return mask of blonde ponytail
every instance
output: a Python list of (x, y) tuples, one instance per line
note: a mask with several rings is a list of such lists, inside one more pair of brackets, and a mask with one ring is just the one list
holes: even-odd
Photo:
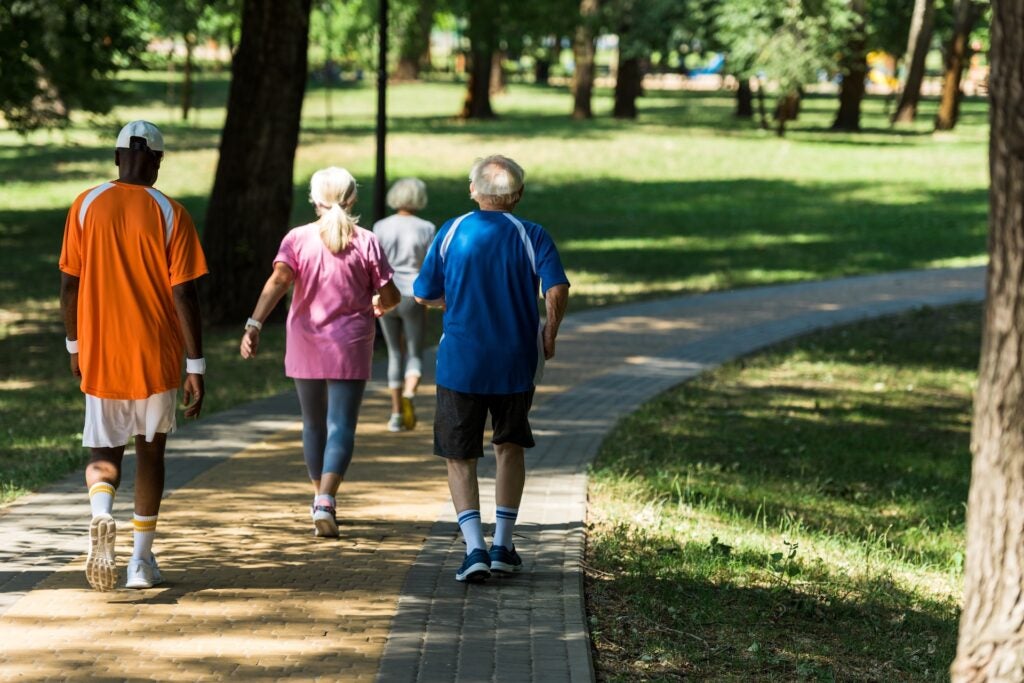
[(310, 180), (310, 200), (316, 208), (319, 217), (320, 232), (323, 242), (332, 253), (339, 253), (345, 250), (351, 242), (355, 233), (357, 217), (349, 215), (348, 210), (356, 201), (356, 180), (346, 169), (331, 167), (316, 172)]

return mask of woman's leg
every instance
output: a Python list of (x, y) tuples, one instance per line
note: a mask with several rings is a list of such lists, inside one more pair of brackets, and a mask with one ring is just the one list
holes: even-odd
[(388, 349), (388, 368), (387, 372), (388, 384), (392, 400), (392, 415), (400, 412), (401, 406), (400, 402), (402, 385), (402, 356), (401, 343), (402, 321), (396, 311), (390, 311), (380, 318), (381, 329)]
[(327, 442), (328, 389), (326, 380), (294, 379), (300, 403), (303, 421), (303, 429), (302, 436), (304, 457), (310, 479), (313, 485), (315, 495), (319, 491), (324, 462), (325, 447)]
[(322, 478), (319, 493), (334, 497), (352, 459), (358, 414), (366, 384), (366, 380), (331, 380), (327, 382), (328, 388), (327, 444), (324, 457)]
[(408, 397), (414, 396), (419, 385), (422, 373), (422, 361), (426, 324), (426, 308), (410, 299), (410, 307), (402, 313), (402, 321), (404, 325), (407, 349), (407, 364), (404, 379), (404, 395)]

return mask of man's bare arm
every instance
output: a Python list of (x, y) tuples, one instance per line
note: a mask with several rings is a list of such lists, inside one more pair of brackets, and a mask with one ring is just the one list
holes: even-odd
[(425, 299), (418, 297), (414, 297), (416, 301), (420, 304), (428, 307), (441, 308), (445, 308), (446, 303), (443, 295), (442, 297), (435, 299)]
[[(174, 302), (184, 339), (187, 357), (194, 359), (203, 358), (201, 316), (197, 284), (193, 280), (172, 287)], [(185, 418), (198, 417), (201, 411), (205, 391), (203, 374), (187, 374), (183, 391), (183, 399), (186, 407)]]
[(543, 342), (545, 359), (549, 360), (554, 357), (557, 334), (567, 308), (569, 288), (567, 284), (560, 284), (549, 288), (545, 293), (546, 320), (543, 332)]
[[(61, 281), (60, 301), (67, 339), (71, 341), (76, 341), (78, 337), (77, 332), (77, 314), (80, 278), (61, 272)], [(72, 374), (77, 377), (81, 377), (78, 353), (73, 353), (70, 359), (70, 365)]]

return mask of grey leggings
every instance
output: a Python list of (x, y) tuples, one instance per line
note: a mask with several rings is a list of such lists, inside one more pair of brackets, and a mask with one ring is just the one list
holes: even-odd
[[(388, 387), (392, 389), (402, 387), (404, 377), (409, 375), (422, 376), (422, 359), (426, 319), (425, 307), (417, 303), (412, 296), (403, 297), (399, 305), (380, 318), (381, 327), (388, 349)], [(403, 374), (402, 367), (401, 335), (404, 326), (407, 364)]]
[(310, 479), (319, 480), (324, 473), (344, 476), (352, 458), (358, 414), (366, 383), (362, 380), (295, 379), (303, 420), (303, 453)]

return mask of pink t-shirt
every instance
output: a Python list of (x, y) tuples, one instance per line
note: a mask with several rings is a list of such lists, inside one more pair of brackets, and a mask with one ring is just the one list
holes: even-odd
[(289, 266), (295, 273), (294, 291), (287, 321), (285, 368), (287, 377), (302, 379), (340, 379), (365, 380), (370, 378), (375, 330), (372, 296), (392, 279), (393, 271), (375, 235), (357, 226), (352, 242), (339, 254), (332, 254), (321, 239), (319, 225), (314, 223), (292, 229), (283, 239), (275, 260)]

